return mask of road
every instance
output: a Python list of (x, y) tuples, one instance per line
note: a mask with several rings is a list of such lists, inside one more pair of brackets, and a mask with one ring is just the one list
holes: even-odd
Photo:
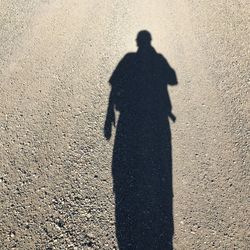
[[(119, 61), (128, 53), (137, 51), (136, 38), (139, 31), (148, 30), (152, 36), (152, 45), (168, 62), (175, 71), (178, 81), (177, 86), (167, 86), (172, 104), (172, 112), (176, 117), (176, 123), (170, 121), (172, 140), (172, 185), (173, 193), (171, 217), (174, 225), (171, 231), (174, 249), (249, 249), (249, 205), (247, 201), (249, 190), (249, 78), (250, 27), (249, 23), (250, 5), (248, 0), (208, 1), (180, 0), (172, 1), (156, 0), (152, 1), (124, 0), (89, 1), (85, 0), (45, 0), (21, 1), (0, 0), (0, 72), (1, 78), (0, 95), (0, 201), (0, 249), (123, 249), (116, 235), (119, 226), (115, 215), (116, 203), (113, 190), (112, 165), (114, 133), (109, 141), (105, 139), (103, 132), (110, 91), (109, 80)], [(143, 230), (137, 235), (137, 242), (130, 242), (126, 249), (149, 249)], [(170, 240), (164, 249), (172, 249)], [(132, 220), (132, 226), (141, 225)]]

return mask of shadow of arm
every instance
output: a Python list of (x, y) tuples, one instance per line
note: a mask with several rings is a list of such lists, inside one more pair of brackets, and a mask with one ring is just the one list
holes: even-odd
[(115, 128), (115, 113), (114, 108), (113, 95), (113, 91), (112, 89), (109, 98), (109, 102), (107, 111), (106, 118), (104, 126), (104, 135), (107, 140), (109, 140), (111, 138), (112, 132), (112, 124)]
[(179, 84), (178, 83), (176, 74), (174, 70), (169, 66), (169, 77), (168, 84), (172, 86)]
[(162, 73), (160, 74), (162, 74), (164, 79), (165, 79), (166, 84), (170, 85), (174, 86), (172, 85), (176, 85), (178, 84), (177, 77), (175, 71), (169, 64), (165, 58), (160, 54), (160, 58), (161, 64), (160, 62)]

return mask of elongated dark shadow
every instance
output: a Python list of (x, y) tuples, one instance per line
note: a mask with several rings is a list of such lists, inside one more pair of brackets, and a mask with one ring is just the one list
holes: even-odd
[(111, 89), (106, 119), (104, 129), (105, 138), (110, 139), (112, 131), (112, 125), (115, 125), (115, 110), (120, 112), (116, 127), (116, 131), (112, 163), (113, 187), (115, 199), (116, 234), (120, 250), (138, 249), (143, 250), (167, 250), (172, 249), (172, 238), (174, 233), (172, 203), (173, 196), (172, 181), (172, 156), (171, 133), (169, 118), (175, 122), (175, 117), (171, 112), (172, 106), (166, 85), (177, 85), (177, 80), (175, 72), (170, 66), (162, 55), (157, 53), (151, 45), (151, 34), (147, 31), (139, 31), (137, 38), (138, 52), (126, 54), (114, 71), (110, 79)]

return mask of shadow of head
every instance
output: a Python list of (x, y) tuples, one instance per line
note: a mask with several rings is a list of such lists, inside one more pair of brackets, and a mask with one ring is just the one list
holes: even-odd
[(141, 31), (137, 34), (137, 38), (136, 39), (137, 45), (139, 48), (143, 48), (151, 46), (151, 42), (152, 38), (151, 34), (147, 30), (143, 30)]

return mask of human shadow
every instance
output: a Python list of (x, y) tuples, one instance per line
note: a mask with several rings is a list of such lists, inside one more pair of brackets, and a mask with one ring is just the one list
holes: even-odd
[(139, 32), (137, 38), (138, 52), (126, 54), (114, 71), (110, 79), (111, 89), (104, 130), (105, 137), (109, 140), (112, 132), (112, 125), (116, 126), (115, 110), (120, 112), (117, 123), (112, 162), (113, 189), (115, 197), (116, 236), (120, 250), (138, 249), (143, 250), (172, 250), (172, 239), (174, 231), (172, 201), (173, 197), (172, 180), (172, 155), (171, 134), (169, 118), (175, 122), (175, 116), (171, 113), (172, 107), (166, 85), (177, 85), (177, 80), (175, 72), (169, 65), (164, 57), (156, 52), (151, 45), (151, 36), (149, 32), (144, 30)]

